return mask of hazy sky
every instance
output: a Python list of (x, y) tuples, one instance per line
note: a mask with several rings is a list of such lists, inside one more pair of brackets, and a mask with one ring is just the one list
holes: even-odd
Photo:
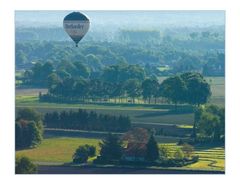
[[(79, 11), (87, 15), (90, 19), (92, 27), (101, 25), (102, 26), (129, 27), (137, 27), (146, 28), (150, 27), (152, 28), (174, 26), (178, 27), (179, 26), (191, 26), (189, 27), (196, 26), (202, 27), (214, 25), (225, 25), (225, 11)], [(15, 21), (17, 26), (37, 27), (40, 26), (62, 26), (62, 23), (64, 16), (73, 11), (15, 11)]]

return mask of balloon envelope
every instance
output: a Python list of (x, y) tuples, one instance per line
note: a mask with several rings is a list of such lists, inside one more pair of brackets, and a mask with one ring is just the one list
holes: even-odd
[(65, 16), (65, 17), (63, 21), (63, 26), (65, 30), (67, 33), (76, 44), (76, 48), (81, 39), (82, 39), (89, 29), (90, 23), (89, 19), (83, 14), (79, 12), (73, 12)]

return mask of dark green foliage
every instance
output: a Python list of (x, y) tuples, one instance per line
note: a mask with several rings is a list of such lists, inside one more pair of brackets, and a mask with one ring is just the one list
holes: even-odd
[(25, 120), (38, 122), (41, 121), (41, 114), (34, 109), (30, 108), (21, 108), (23, 109), (19, 109), (17, 113), (16, 119), (17, 121), (20, 120)]
[(160, 88), (160, 95), (168, 99), (174, 103), (174, 104), (181, 103), (185, 102), (186, 94), (188, 91), (186, 84), (180, 76), (174, 76), (166, 79), (161, 83)]
[(198, 138), (204, 138), (211, 141), (218, 142), (222, 141), (222, 140), (225, 136), (225, 109), (217, 106), (215, 105), (210, 105), (208, 106), (199, 108), (199, 111), (197, 111), (195, 117), (197, 117), (196, 121), (197, 133)]
[(159, 86), (158, 81), (155, 79), (145, 79), (142, 84), (142, 93), (143, 99), (148, 99), (148, 103), (150, 103), (152, 97), (156, 97), (155, 98), (159, 96), (158, 92)]
[(37, 166), (31, 162), (29, 158), (25, 157), (18, 157), (17, 159), (16, 157), (15, 166), (15, 173), (18, 174), (33, 174), (37, 173)]
[(17, 117), (15, 125), (15, 143), (16, 149), (21, 148), (30, 147), (34, 147), (41, 143), (43, 134), (43, 125), (41, 120), (41, 116), (38, 112), (33, 109), (27, 108), (23, 109), (20, 109), (17, 114)]
[(29, 85), (31, 85), (39, 87), (47, 87), (48, 83), (48, 76), (52, 73), (54, 68), (52, 63), (51, 62), (47, 62), (43, 64), (39, 62), (37, 62), (32, 68), (24, 73), (24, 84)]
[(99, 143), (101, 150), (100, 148), (100, 152), (101, 160), (108, 162), (106, 161), (117, 161), (121, 159), (123, 153), (123, 149), (122, 144), (118, 137), (117, 136), (110, 133), (101, 143)]
[(118, 132), (127, 131), (131, 126), (131, 122), (129, 118), (130, 117), (122, 116), (118, 116), (103, 114), (97, 114), (96, 112), (90, 111), (92, 112), (88, 112), (85, 110), (79, 109), (79, 110), (75, 112), (71, 111), (67, 112), (63, 111), (59, 113), (58, 112), (46, 113), (44, 118), (44, 122), (48, 128), (57, 128), (68, 129), (89, 130), (95, 130), (110, 131), (114, 131)]
[(179, 76), (176, 76), (170, 77), (164, 80), (160, 85), (159, 91), (160, 95), (161, 96), (166, 98), (170, 101), (171, 101), (176, 105), (179, 103), (188, 103), (194, 105), (198, 105), (205, 104), (208, 100), (211, 95), (210, 85), (208, 84), (201, 74), (197, 73), (187, 72), (189, 73), (184, 73)]
[(89, 145), (85, 144), (87, 145), (79, 146), (79, 147), (75, 152), (73, 156), (73, 163), (86, 163), (88, 159), (88, 157), (92, 157), (96, 155), (96, 147), (94, 146)]
[(55, 73), (52, 73), (48, 76), (47, 81), (47, 86), (50, 90), (51, 88), (51, 87), (55, 86), (59, 83), (60, 83), (61, 80), (59, 76)]
[(154, 161), (158, 159), (159, 157), (159, 151), (158, 144), (155, 139), (153, 135), (151, 135), (147, 144), (146, 159), (149, 161)]
[(30, 147), (34, 147), (41, 143), (42, 139), (42, 135), (43, 133), (41, 124), (37, 124), (36, 122), (32, 121), (21, 120), (15, 123), (15, 141), (16, 149), (21, 148)]
[(144, 80), (145, 76), (145, 74), (144, 70), (141, 66), (137, 65), (129, 65), (125, 64), (127, 65), (112, 65), (104, 69), (102, 77), (104, 81), (116, 83), (124, 82), (127, 80), (132, 79), (136, 79), (140, 81)]
[(185, 101), (190, 104), (196, 105), (205, 104), (208, 100), (211, 95), (211, 91), (210, 86), (206, 81), (201, 74), (197, 73), (184, 73), (179, 76), (184, 80), (184, 81), (186, 85), (187, 89), (185, 97)]
[(124, 84), (124, 88), (126, 91), (126, 92), (130, 98), (131, 97), (133, 99), (133, 103), (135, 103), (135, 98), (139, 97), (141, 94), (141, 86), (139, 81), (135, 79), (131, 79), (127, 80)]
[(178, 150), (176, 154), (176, 158), (166, 159), (168, 160), (163, 160), (158, 163), (159, 166), (164, 167), (180, 167), (196, 163), (197, 161), (198, 163), (199, 158), (198, 156), (194, 156), (194, 157), (190, 159), (182, 158), (182, 154), (181, 150)]

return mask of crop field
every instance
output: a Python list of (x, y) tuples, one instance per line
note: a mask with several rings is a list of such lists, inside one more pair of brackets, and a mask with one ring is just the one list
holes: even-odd
[[(224, 171), (225, 165), (225, 152), (224, 147), (214, 146), (196, 146), (195, 149), (195, 155), (198, 155), (199, 157), (199, 162), (189, 165), (188, 165), (181, 168), (188, 169), (193, 169), (191, 170), (197, 169), (195, 170), (200, 169), (217, 170)], [(170, 144), (165, 144), (165, 146), (171, 147), (170, 152), (174, 153), (174, 152), (178, 146), (174, 143)]]
[[(124, 103), (120, 104), (110, 103), (86, 104), (69, 104), (43, 103), (38, 101), (38, 96), (39, 92), (46, 93), (47, 89), (16, 89), (16, 95), (15, 99), (16, 106), (16, 110), (23, 107), (31, 107), (43, 113), (55, 111), (72, 110), (85, 109), (88, 111), (95, 111), (99, 113), (117, 115), (128, 115), (130, 118), (134, 126), (154, 127), (155, 128), (165, 125), (173, 126), (174, 128), (185, 129), (191, 129), (193, 124), (193, 115), (191, 106), (187, 105), (180, 105), (177, 112), (173, 110), (175, 106), (171, 105), (138, 104)], [(99, 152), (99, 148), (98, 144), (104, 133), (98, 133), (83, 131), (66, 132), (64, 131), (55, 131), (56, 133), (49, 137), (45, 137), (45, 138), (38, 148), (22, 150), (16, 152), (16, 156), (27, 156), (35, 162), (39, 163), (54, 164), (56, 165), (71, 162), (73, 153), (79, 145), (88, 144), (96, 146)], [(210, 146), (209, 147), (203, 146), (199, 146), (194, 148), (196, 155), (199, 155), (200, 159), (197, 163), (183, 167), (180, 169), (197, 170), (201, 169), (206, 170), (217, 170), (224, 171), (225, 160), (224, 147)], [(212, 95), (210, 102), (224, 107), (225, 99), (225, 85), (223, 77), (212, 77), (210, 78), (206, 78), (211, 85)], [(183, 138), (178, 137), (162, 136), (156, 136), (156, 140), (159, 142), (159, 146), (163, 144), (169, 146), (173, 153), (176, 148), (176, 142)], [(164, 77), (158, 80), (163, 81)]]
[[(16, 153), (17, 156), (26, 156), (35, 162), (42, 164), (54, 164), (58, 165), (59, 164), (68, 163), (72, 161), (72, 156), (77, 147), (81, 145), (88, 144), (96, 146), (98, 155), (99, 151), (99, 147), (98, 143), (101, 141), (98, 139), (80, 138), (62, 137), (52, 138), (44, 139), (41, 145), (37, 148), (18, 151)], [(200, 156), (199, 162), (186, 166), (180, 168), (184, 169), (199, 170), (199, 169), (206, 170), (215, 170), (224, 171), (224, 166), (225, 162), (224, 157), (225, 156), (223, 147), (215, 147), (213, 146), (209, 147), (199, 146), (195, 148), (195, 154)], [(167, 144), (166, 143), (158, 145), (164, 145), (170, 147), (170, 151), (173, 153), (178, 146), (176, 146), (176, 143), (169, 143)], [(89, 161), (93, 161), (93, 158), (90, 158)]]

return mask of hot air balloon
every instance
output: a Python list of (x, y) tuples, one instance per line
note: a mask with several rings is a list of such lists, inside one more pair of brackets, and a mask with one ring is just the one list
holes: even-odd
[(63, 26), (65, 30), (67, 33), (76, 44), (76, 47), (78, 47), (78, 44), (81, 39), (82, 39), (89, 29), (90, 23), (89, 18), (83, 14), (79, 12), (73, 12), (65, 16), (65, 17), (63, 21)]

